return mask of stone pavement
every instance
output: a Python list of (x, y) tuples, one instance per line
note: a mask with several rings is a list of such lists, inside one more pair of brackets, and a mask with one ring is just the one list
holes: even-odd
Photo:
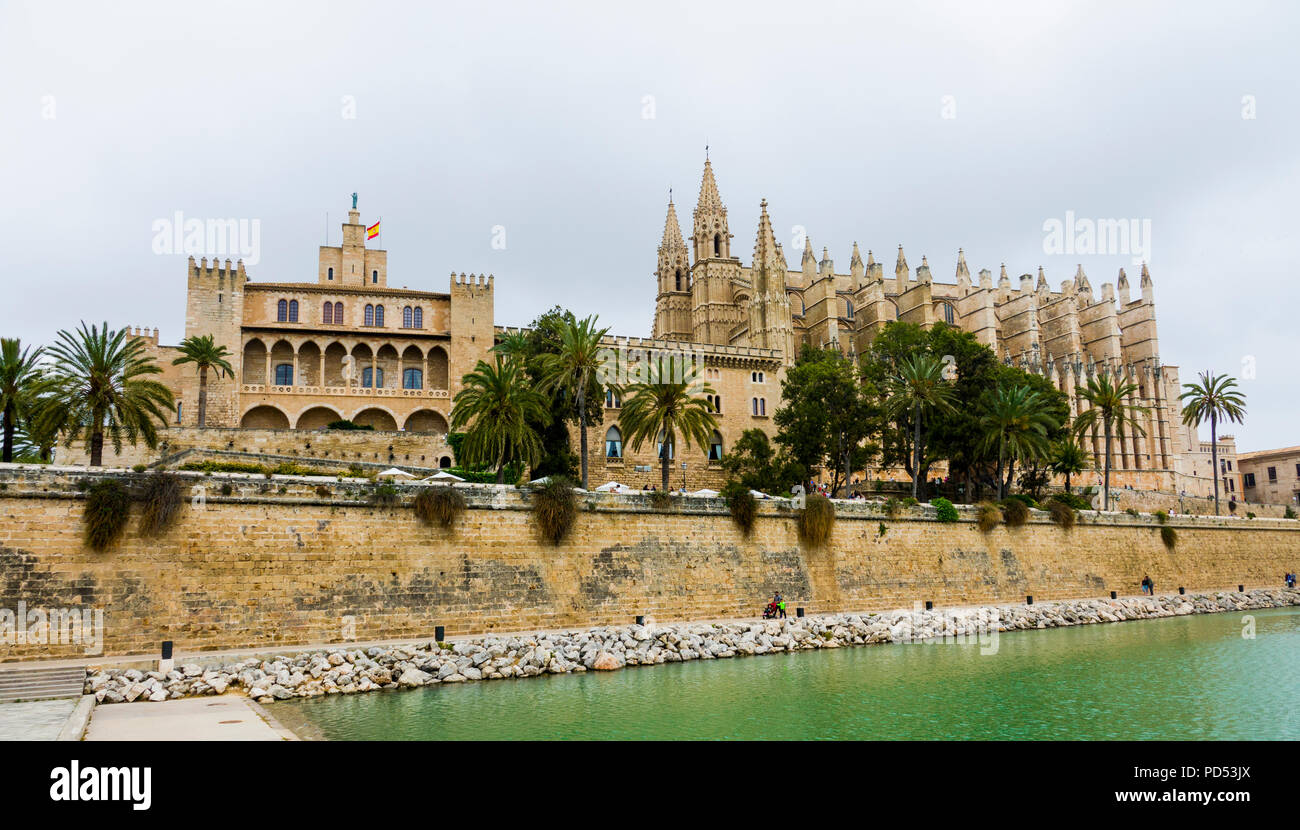
[(0, 704), (0, 741), (17, 741), (21, 740), (52, 741), (56, 739), (60, 731), (78, 703), (78, 698)]
[(214, 740), (255, 741), (297, 740), (293, 734), (281, 726), (253, 701), (237, 694), (214, 697), (188, 698), (154, 703), (101, 705), (95, 708), (84, 740), (91, 741), (117, 741), (140, 740), (175, 741)]

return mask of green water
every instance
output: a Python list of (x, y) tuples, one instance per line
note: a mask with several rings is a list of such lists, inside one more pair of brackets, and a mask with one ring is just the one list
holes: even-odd
[(996, 654), (981, 654), (979, 644), (884, 645), (661, 665), (618, 671), (434, 686), (419, 689), (288, 701), (271, 707), (274, 715), (300, 734), (334, 740), (702, 739), (1093, 739), (1300, 739), (1300, 608), (1255, 611), (1256, 638), (1243, 639), (1243, 614), (1229, 613), (1001, 634)]

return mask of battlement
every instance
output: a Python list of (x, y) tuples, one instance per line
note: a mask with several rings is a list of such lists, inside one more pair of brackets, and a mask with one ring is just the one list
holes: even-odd
[(451, 272), (451, 284), (453, 287), (458, 286), (481, 287), (485, 288), (489, 291), (493, 289), (494, 279), (494, 275), (472, 274), (467, 275), (463, 272), (459, 274), (455, 272)]
[(135, 339), (142, 339), (152, 346), (157, 347), (159, 339), (159, 329), (155, 327), (151, 329), (149, 327), (127, 326), (128, 334)]
[[(689, 352), (720, 357), (739, 357), (770, 361), (781, 362), (783, 355), (777, 350), (727, 345), (717, 345), (695, 342), (611, 335), (607, 335), (600, 340), (603, 345), (613, 348), (639, 349), (647, 351), (668, 352)], [(495, 334), (502, 336), (527, 333), (531, 329), (523, 327), (495, 326)]]
[(188, 273), (191, 278), (207, 277), (212, 278), (228, 278), (233, 279), (237, 277), (241, 280), (247, 280), (244, 262), (240, 259), (232, 265), (232, 261), (228, 258), (224, 260), (224, 266), (219, 259), (214, 257), (210, 265), (206, 256), (197, 262), (191, 255), (188, 260)]

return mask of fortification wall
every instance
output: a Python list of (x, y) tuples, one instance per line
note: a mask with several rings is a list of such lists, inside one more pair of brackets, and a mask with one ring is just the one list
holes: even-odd
[[(1144, 573), (1163, 591), (1182, 585), (1191, 591), (1281, 584), (1282, 573), (1300, 567), (1300, 521), (1176, 517), (1177, 545), (1166, 548), (1154, 518), (1088, 513), (1074, 529), (1062, 530), (1038, 512), (1027, 526), (980, 532), (969, 511), (955, 524), (939, 523), (927, 506), (890, 520), (876, 504), (840, 503), (830, 545), (810, 550), (798, 541), (794, 514), (784, 501), (763, 502), (752, 535), (744, 537), (718, 499), (675, 499), (672, 512), (655, 512), (645, 497), (593, 494), (584, 498), (572, 535), (556, 547), (539, 538), (525, 492), (484, 486), (465, 486), (470, 505), (449, 532), (422, 525), (408, 504), (377, 508), (364, 501), (370, 485), (293, 477), (187, 476), (205, 497), (185, 505), (176, 524), (159, 538), (140, 538), (134, 514), (123, 539), (101, 554), (82, 544), (84, 498), (76, 482), (108, 473), (9, 467), (0, 471), (0, 609), (100, 607), (105, 611), (104, 654), (155, 653), (161, 640), (172, 640), (181, 651), (430, 636), (437, 624), (456, 634), (584, 626), (628, 621), (640, 613), (665, 621), (754, 615), (775, 590), (811, 612), (890, 609), (932, 599), (936, 606), (1101, 596), (1112, 590), (1134, 595)], [(80, 646), (0, 643), (0, 660), (82, 656)]]

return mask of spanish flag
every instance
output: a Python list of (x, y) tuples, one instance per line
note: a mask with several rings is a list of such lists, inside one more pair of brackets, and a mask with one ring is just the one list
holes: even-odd
[(373, 239), (379, 235), (380, 223), (378, 220), (375, 224), (367, 228), (367, 239)]

